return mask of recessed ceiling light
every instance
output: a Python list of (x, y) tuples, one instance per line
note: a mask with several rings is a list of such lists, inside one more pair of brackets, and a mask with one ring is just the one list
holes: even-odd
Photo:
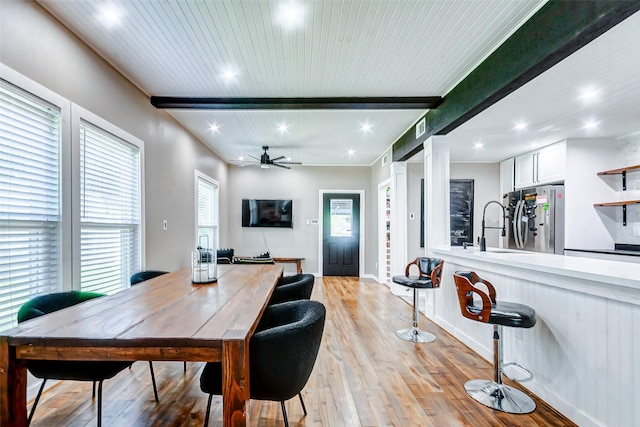
[(483, 143), (481, 142), (477, 142), (474, 144), (474, 148), (479, 149), (483, 147)]
[(226, 81), (227, 82), (231, 82), (235, 80), (238, 73), (233, 70), (229, 68), (230, 69), (223, 70), (222, 74), (220, 75), (222, 79)]
[(304, 18), (305, 12), (304, 7), (298, 3), (294, 1), (288, 1), (290, 2), (280, 4), (279, 8), (277, 13), (276, 20), (283, 28), (288, 30), (296, 28), (302, 26), (304, 22)]
[(121, 24), (121, 20), (122, 12), (118, 9), (112, 4), (108, 4), (103, 6), (97, 16), (98, 20), (104, 25), (109, 28)]
[(596, 129), (598, 126), (599, 124), (600, 123), (592, 119), (582, 122), (584, 123), (583, 129), (589, 130)]
[(519, 131), (524, 130), (527, 128), (527, 123), (523, 122), (517, 122), (514, 127), (514, 129)]
[(355, 155), (355, 151), (352, 149), (348, 149), (347, 153), (349, 157), (350, 156), (351, 157)]
[(220, 127), (216, 124), (211, 124), (209, 128), (210, 131), (214, 133), (218, 132)]
[(370, 123), (366, 122), (361, 125), (361, 131), (367, 133), (371, 131), (372, 127), (372, 126)]
[(588, 88), (583, 88), (580, 92), (579, 100), (580, 100), (585, 103), (590, 103), (594, 102), (598, 100), (600, 96), (600, 92), (597, 88), (593, 87), (586, 87)]
[(238, 159), (239, 161), (243, 161), (244, 159), (244, 157), (243, 156), (239, 156)]
[(284, 124), (286, 123), (282, 123), (278, 125), (278, 132), (282, 134), (287, 133), (288, 131), (288, 125)]

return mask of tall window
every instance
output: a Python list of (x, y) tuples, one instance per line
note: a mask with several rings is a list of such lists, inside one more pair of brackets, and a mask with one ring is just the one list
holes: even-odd
[(140, 270), (141, 248), (141, 213), (140, 152), (139, 147), (132, 145), (110, 133), (85, 121), (80, 121), (80, 215), (81, 227), (80, 258), (80, 285), (82, 290), (106, 293), (113, 293), (122, 289), (128, 282), (130, 276)]
[(196, 170), (196, 192), (197, 214), (196, 223), (197, 227), (196, 234), (196, 245), (205, 248), (213, 249), (218, 247), (218, 182), (203, 174)]
[(61, 180), (60, 176), (61, 126), (61, 109), (39, 98), (0, 79), (0, 331), (16, 325), (16, 314), (21, 305), (34, 296), (57, 290), (61, 282)]

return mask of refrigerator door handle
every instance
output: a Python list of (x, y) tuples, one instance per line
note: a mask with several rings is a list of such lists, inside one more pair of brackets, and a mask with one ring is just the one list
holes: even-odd
[(521, 219), (521, 208), (523, 201), (518, 199), (515, 210), (514, 214), (513, 227), (514, 239), (516, 244), (516, 248), (521, 249), (523, 246), (521, 240), (521, 225), (520, 227)]

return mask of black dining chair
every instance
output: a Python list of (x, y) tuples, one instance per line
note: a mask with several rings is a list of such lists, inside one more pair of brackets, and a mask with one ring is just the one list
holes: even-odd
[[(307, 413), (301, 393), (313, 369), (319, 349), (325, 323), (326, 309), (321, 302), (307, 300), (298, 300), (270, 306), (266, 308), (255, 333), (250, 340), (250, 399), (277, 401), (281, 403), (285, 427), (288, 427), (288, 419), (285, 407), (285, 402), (298, 394), (305, 416)], [(220, 362), (211, 362), (206, 364), (200, 379), (201, 390), (209, 395), (204, 426), (208, 425), (212, 399), (213, 395), (222, 395), (222, 366)]]
[(313, 274), (297, 274), (290, 276), (283, 276), (276, 285), (269, 301), (269, 305), (290, 301), (299, 300), (310, 299), (313, 289), (315, 278)]
[[(111, 378), (131, 365), (132, 362), (124, 361), (90, 361), (26, 360), (26, 367), (32, 375), (43, 380), (30, 412), (27, 425), (31, 423), (36, 408), (46, 383), (48, 379), (61, 380), (93, 381), (93, 397), (95, 397), (95, 383), (98, 382), (98, 408), (97, 425), (101, 427), (102, 409), (102, 389), (103, 381)], [(16, 315), (18, 323), (73, 306), (92, 299), (104, 296), (104, 294), (88, 292), (71, 291), (54, 293), (39, 296), (30, 300), (21, 307)]]

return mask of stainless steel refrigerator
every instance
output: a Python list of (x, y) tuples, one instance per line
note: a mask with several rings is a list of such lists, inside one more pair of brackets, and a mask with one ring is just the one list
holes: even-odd
[(565, 194), (563, 185), (548, 185), (518, 190), (504, 195), (504, 204), (509, 214), (506, 236), (504, 238), (504, 248), (559, 254), (564, 254), (565, 215), (564, 202)]

